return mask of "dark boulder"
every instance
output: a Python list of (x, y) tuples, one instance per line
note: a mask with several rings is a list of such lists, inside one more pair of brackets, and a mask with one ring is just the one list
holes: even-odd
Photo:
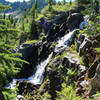
[(54, 24), (53, 24), (47, 34), (47, 40), (50, 41), (55, 41), (59, 39), (60, 38), (65, 35), (68, 30), (68, 26), (67, 26), (66, 22), (63, 23), (58, 25)]
[(68, 27), (71, 31), (72, 30), (76, 28), (79, 28), (79, 24), (83, 21), (84, 21), (84, 18), (82, 14), (78, 13), (72, 13), (69, 17), (67, 21)]
[(50, 28), (47, 34), (47, 41), (53, 41), (57, 39), (58, 33), (60, 30), (60, 26), (55, 24), (53, 24)]
[(67, 68), (74, 68), (75, 70), (76, 64), (71, 58), (65, 56), (63, 61), (62, 64)]
[(38, 22), (37, 24), (40, 30), (40, 32), (47, 33), (51, 26), (50, 22), (49, 21), (44, 19), (45, 18), (41, 18)]
[(42, 32), (42, 28), (44, 23), (45, 23), (45, 19), (43, 18), (41, 18), (37, 23), (38, 26), (40, 30), (40, 34)]
[(39, 52), (40, 52), (39, 57), (39, 62), (40, 62), (47, 58), (47, 57), (53, 50), (53, 48), (50, 48), (51, 44), (46, 42), (45, 42), (41, 45), (40, 49), (41, 48)]
[(52, 21), (53, 24), (60, 24), (64, 23), (67, 19), (67, 14), (63, 12), (60, 14), (56, 15)]
[(42, 31), (43, 33), (47, 33), (49, 30), (51, 26), (49, 21), (45, 21), (43, 25), (42, 26)]
[(33, 72), (36, 65), (37, 65), (38, 61), (38, 45), (34, 44), (24, 44), (19, 48), (18, 52), (21, 53), (22, 53), (22, 55), (21, 59), (25, 60), (29, 62), (29, 64), (24, 64), (26, 63), (23, 64), (20, 71), (17, 75), (16, 77), (19, 78), (26, 78), (32, 75)]
[(91, 41), (87, 38), (86, 37), (81, 45), (80, 44), (79, 51), (79, 55), (81, 56), (87, 53), (88, 49), (90, 49), (92, 46), (92, 41)]
[(29, 82), (25, 81), (17, 81), (18, 85), (17, 89), (18, 87), (18, 91), (17, 92), (22, 95), (23, 95), (24, 92), (24, 95), (28, 93), (30, 93), (30, 94), (35, 91), (37, 92), (38, 88), (39, 90), (40, 85), (35, 85)]
[(86, 36), (84, 34), (80, 34), (79, 41), (82, 43), (84, 40)]
[(80, 46), (83, 42), (86, 36), (84, 34), (80, 34), (79, 40), (78, 38), (77, 41), (77, 46), (76, 51), (79, 52), (79, 48)]

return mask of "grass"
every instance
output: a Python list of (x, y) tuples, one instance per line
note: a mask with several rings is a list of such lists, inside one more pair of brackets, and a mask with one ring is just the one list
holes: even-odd
[(77, 2), (73, 2), (71, 6), (69, 3), (64, 4), (66, 5), (62, 4), (58, 4), (52, 5), (52, 9), (50, 11), (48, 6), (47, 6), (41, 10), (41, 12), (38, 16), (36, 20), (38, 21), (41, 17), (43, 17), (49, 20), (51, 20), (53, 17), (54, 19), (54, 17), (57, 13), (66, 12), (70, 11), (70, 10), (75, 8), (77, 4)]

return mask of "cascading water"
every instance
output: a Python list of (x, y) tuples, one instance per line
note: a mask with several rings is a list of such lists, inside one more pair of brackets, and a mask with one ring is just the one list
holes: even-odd
[(46, 60), (41, 63), (37, 66), (37, 69), (35, 74), (28, 78), (29, 82), (36, 84), (41, 84), (43, 81), (43, 76), (45, 69), (45, 68), (49, 62), (53, 54), (54, 53), (51, 53)]
[[(38, 64), (36, 68), (37, 68), (35, 74), (26, 79), (25, 78), (17, 79), (13, 79), (11, 83), (10, 82), (8, 86), (5, 87), (8, 88), (14, 89), (16, 86), (17, 81), (26, 81), (35, 85), (39, 85), (42, 84), (44, 76), (43, 73), (44, 75), (45, 69), (45, 68), (49, 62), (53, 54), (54, 53), (51, 53), (46, 60), (45, 60), (39, 64)], [(61, 47), (67, 47), (72, 43), (74, 36), (76, 33), (75, 31), (78, 29), (76, 29), (74, 30), (71, 32), (70, 32), (63, 37), (59, 40), (57, 45), (55, 47), (55, 52), (59, 52), (61, 49)], [(25, 98), (23, 96), (19, 95), (18, 94), (16, 98), (14, 99), (16, 100), (20, 100), (17, 98)]]
[[(5, 87), (13, 89), (17, 86), (16, 85), (17, 81), (23, 81), (23, 80), (31, 83), (35, 85), (37, 85), (42, 84), (43, 80), (44, 75), (43, 77), (43, 75), (45, 70), (45, 68), (49, 62), (53, 54), (54, 53), (51, 53), (46, 60), (45, 60), (39, 64), (38, 64), (36, 68), (37, 68), (37, 69), (34, 75), (33, 75), (26, 79), (25, 78), (17, 79), (13, 79), (11, 83), (10, 82), (8, 86)], [(59, 40), (57, 45), (55, 47), (55, 52), (59, 52), (62, 46), (63, 47), (68, 47), (70, 43), (71, 42), (72, 42), (74, 37), (73, 37), (75, 33), (75, 31), (78, 29), (73, 30), (72, 32), (70, 32), (63, 37), (62, 36), (61, 40)]]
[(73, 30), (72, 32), (70, 32), (63, 37), (59, 40), (57, 45), (55, 46), (55, 50), (53, 51), (58, 52), (63, 48), (67, 47), (72, 43), (75, 33), (76, 35), (75, 31), (79, 29), (77, 29)]
[[(43, 75), (45, 71), (45, 68), (49, 62), (53, 54), (53, 51), (48, 57), (47, 59), (42, 62), (38, 65), (37, 64), (37, 69), (34, 75), (31, 76), (27, 79), (22, 78), (24, 79), (13, 79), (12, 82), (11, 82), (6, 86), (5, 87), (5, 88), (9, 88), (14, 89), (16, 88), (16, 85), (17, 81), (23, 81), (24, 80), (33, 84), (36, 85), (42, 84), (44, 76)], [(19, 100), (19, 98), (25, 99), (24, 98), (22, 95), (17, 95), (17, 97), (13, 100)]]
[(31, 76), (27, 79), (16, 79), (19, 80), (25, 80), (31, 83), (36, 85), (41, 84), (42, 84), (43, 80), (43, 76), (45, 69), (45, 68), (49, 62), (53, 54), (54, 53), (51, 53), (46, 60), (45, 60), (38, 65), (37, 64), (37, 69), (34, 75)]
[(54, 53), (51, 53), (46, 60), (45, 60), (38, 65), (37, 64), (37, 69), (34, 75), (33, 75), (26, 79), (25, 78), (19, 79), (13, 79), (12, 82), (9, 83), (8, 86), (5, 87), (8, 88), (14, 89), (16, 86), (17, 81), (23, 81), (24, 80), (31, 83), (35, 85), (42, 84), (43, 80), (43, 76), (45, 69), (45, 68), (49, 62), (53, 54)]

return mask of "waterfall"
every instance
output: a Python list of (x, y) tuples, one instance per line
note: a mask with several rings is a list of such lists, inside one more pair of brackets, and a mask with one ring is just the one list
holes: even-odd
[(79, 29), (77, 29), (73, 30), (72, 32), (70, 32), (60, 39), (55, 47), (55, 50), (53, 51), (58, 52), (62, 49), (61, 48), (69, 47), (68, 46), (72, 43), (75, 33), (75, 31)]
[(53, 54), (52, 52), (48, 57), (47, 59), (42, 62), (37, 66), (37, 70), (36, 70), (35, 74), (28, 78), (28, 81), (34, 84), (41, 84), (43, 81), (43, 76), (45, 69), (45, 68), (49, 62)]
[(36, 68), (37, 68), (36, 72), (34, 73), (36, 74), (34, 74), (28, 78), (27, 79), (23, 78), (19, 79), (13, 79), (12, 82), (11, 82), (4, 88), (9, 88), (14, 89), (16, 86), (17, 81), (26, 81), (31, 83), (35, 85), (37, 85), (42, 84), (44, 76), (43, 75), (45, 71), (45, 68), (49, 62), (53, 54), (53, 51), (48, 57), (48, 58), (39, 64), (38, 64)]
[(4, 87), (6, 88), (15, 89), (16, 87), (17, 80), (15, 79), (14, 79), (6, 86)]

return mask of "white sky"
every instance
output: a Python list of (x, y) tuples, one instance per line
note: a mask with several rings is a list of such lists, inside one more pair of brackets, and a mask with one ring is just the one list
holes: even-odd
[[(24, 0), (5, 0), (10, 2), (21, 1), (22, 2)], [(55, 0), (58, 1), (64, 1), (62, 0)], [(28, 1), (30, 0), (26, 0), (24, 1)], [(67, 0), (65, 1), (69, 1), (71, 0)]]

